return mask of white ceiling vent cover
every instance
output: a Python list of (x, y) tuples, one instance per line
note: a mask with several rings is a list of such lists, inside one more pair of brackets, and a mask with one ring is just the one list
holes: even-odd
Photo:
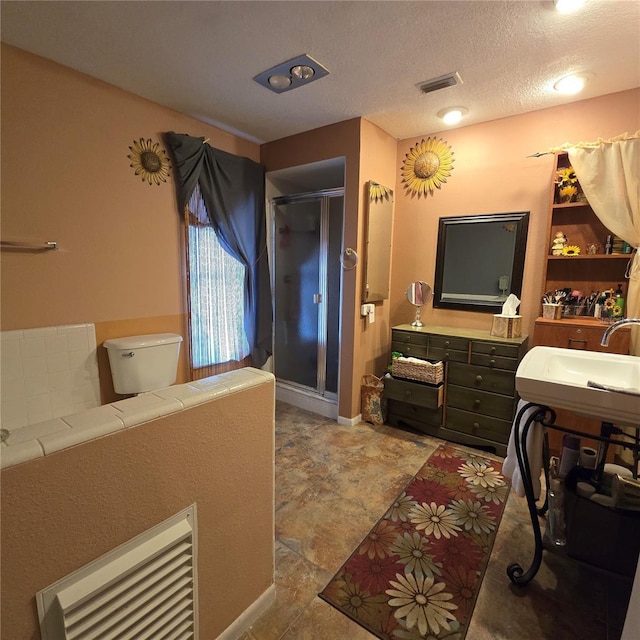
[(197, 622), (196, 528), (196, 504), (188, 508), (46, 588), (36, 594), (42, 640), (145, 640), (198, 640)]
[(425, 94), (440, 90), (452, 86), (463, 83), (463, 80), (458, 72), (452, 72), (447, 74), (443, 75), (421, 83), (417, 85), (421, 92)]

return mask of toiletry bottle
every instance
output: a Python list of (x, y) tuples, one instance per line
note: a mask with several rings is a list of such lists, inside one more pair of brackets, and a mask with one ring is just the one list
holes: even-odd
[(624, 300), (621, 284), (619, 284), (615, 292), (615, 306), (619, 307), (620, 311), (614, 315), (621, 318), (624, 314), (625, 298)]
[(563, 437), (563, 447), (558, 469), (558, 476), (563, 479), (566, 478), (571, 469), (578, 464), (580, 451), (580, 439), (577, 437), (566, 433)]
[(557, 457), (553, 457), (550, 462), (548, 495), (549, 505), (548, 513), (549, 521), (549, 535), (554, 546), (561, 547), (566, 545), (566, 525), (564, 505), (564, 481), (559, 476), (559, 462)]

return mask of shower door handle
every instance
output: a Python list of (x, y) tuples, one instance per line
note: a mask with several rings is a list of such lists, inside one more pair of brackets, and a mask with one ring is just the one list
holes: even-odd
[(322, 295), (319, 293), (317, 293), (313, 295), (313, 300), (314, 304), (320, 304), (322, 301)]

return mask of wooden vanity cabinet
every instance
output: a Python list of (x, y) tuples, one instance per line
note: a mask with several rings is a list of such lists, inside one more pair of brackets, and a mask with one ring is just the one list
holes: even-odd
[(506, 339), (491, 336), (489, 332), (441, 327), (413, 327), (409, 324), (392, 328), (392, 350), (405, 356), (444, 361), (444, 381), (437, 387), (395, 378), (385, 378), (385, 396), (388, 402), (388, 423), (395, 426), (406, 426), (449, 441), (481, 447), (501, 455), (505, 454), (517, 402), (515, 387), (515, 371), (526, 350), (527, 337)]

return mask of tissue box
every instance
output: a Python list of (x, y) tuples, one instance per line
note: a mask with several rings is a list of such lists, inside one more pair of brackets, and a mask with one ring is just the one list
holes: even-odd
[(494, 314), (491, 331), (490, 334), (493, 336), (507, 338), (515, 338), (521, 336), (521, 332), (522, 316), (518, 315), (514, 316), (507, 316), (503, 314)]

